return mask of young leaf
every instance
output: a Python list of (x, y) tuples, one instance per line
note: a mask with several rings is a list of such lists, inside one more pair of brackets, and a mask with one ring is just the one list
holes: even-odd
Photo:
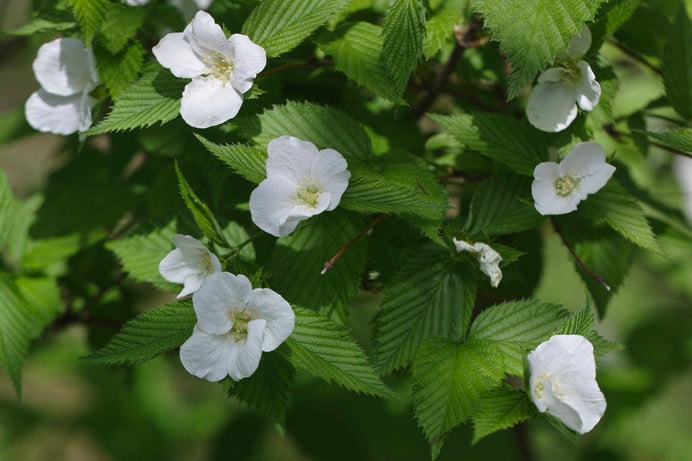
[(191, 336), (193, 328), (196, 322), (196, 316), (190, 300), (173, 303), (147, 311), (126, 323), (120, 331), (114, 335), (104, 347), (82, 358), (88, 362), (100, 365), (138, 365), (150, 360), (160, 354), (178, 347)]
[(410, 76), (417, 66), (423, 47), (423, 40), (426, 34), (425, 23), (425, 12), (421, 0), (394, 0), (386, 11), (383, 29), (383, 52), (386, 68), (395, 85), (395, 92), (399, 94), (403, 93)]
[(459, 12), (453, 9), (445, 8), (431, 16), (426, 23), (425, 29), (427, 33), (423, 42), (423, 53), (426, 58), (431, 58), (441, 50), (444, 44), (453, 39), (453, 28), (460, 21), (460, 16)]
[(145, 51), (140, 42), (132, 42), (131, 44), (113, 55), (108, 52), (100, 52), (97, 47), (96, 54), (99, 64), (99, 74), (105, 85), (112, 99), (117, 100), (123, 91), (129, 87), (136, 79), (143, 66), (143, 58)]
[(365, 22), (359, 22), (342, 26), (328, 39), (321, 38), (319, 44), (323, 51), (333, 57), (335, 68), (357, 83), (363, 86), (377, 95), (396, 103), (404, 103), (397, 91), (395, 83), (384, 65), (382, 30), (379, 26)]
[(111, 5), (110, 0), (68, 0), (68, 3), (79, 23), (84, 37), (84, 41), (86, 46), (90, 45), (94, 37), (106, 18), (108, 12)]
[(85, 132), (86, 135), (96, 135), (105, 133), (132, 130), (136, 128), (147, 127), (159, 122), (164, 123), (173, 119), (178, 116), (180, 108), (180, 100), (185, 82), (175, 77), (167, 70), (156, 64), (147, 67), (143, 76), (122, 92), (122, 96), (117, 100), (112, 110), (105, 119)]
[(290, 354), (289, 359), (294, 366), (326, 381), (335, 383), (345, 388), (356, 392), (380, 396), (390, 396), (391, 392), (382, 382), (369, 364), (363, 351), (353, 340), (344, 327), (331, 321), (312, 311), (304, 308), (294, 307), (296, 315), (296, 324), (293, 332), (286, 342)]
[(593, 19), (596, 12), (603, 0), (553, 0), (549, 1), (539, 0), (477, 0), (473, 2), (476, 11), (483, 15), (486, 27), (492, 32), (493, 39), (499, 42), (502, 51), (507, 53), (512, 66), (512, 73), (509, 80), (509, 97), (514, 98), (522, 87), (531, 82), (537, 72), (542, 70), (553, 61), (558, 52), (567, 49), (570, 39), (580, 31), (584, 23)]
[(476, 280), (474, 270), (447, 257), (439, 252), (422, 254), (408, 262), (384, 289), (382, 305), (375, 319), (374, 334), (376, 360), (379, 369), (386, 373), (406, 365), (414, 358), (421, 343), (426, 339), (437, 336), (453, 341), (461, 339), (467, 330), (469, 321), (475, 302)]
[(661, 70), (668, 99), (676, 112), (687, 119), (692, 118), (692, 23), (687, 13), (685, 2), (679, 2), (679, 9), (675, 17), (675, 21), (669, 29), (665, 48), (662, 60), (663, 64)]
[[(100, 32), (100, 36), (104, 46), (111, 54), (116, 55), (123, 49), (129, 40), (135, 37), (137, 31), (144, 21), (144, 10), (141, 8), (134, 8), (123, 5), (114, 4), (109, 10), (108, 14), (103, 23)], [(101, 64), (99, 60), (99, 69)]]
[(537, 412), (535, 405), (528, 399), (526, 393), (516, 389), (505, 388), (494, 390), (484, 393), (478, 409), (474, 417), (474, 435), (472, 441), (473, 445), (483, 438), (497, 431), (511, 427), (520, 422), (528, 420), (534, 416)]
[(264, 48), (268, 57), (278, 56), (294, 48), (313, 33), (316, 29), (327, 22), (329, 18), (340, 13), (349, 0), (264, 0), (255, 9), (245, 22), (242, 31), (256, 43)]
[(220, 160), (228, 165), (233, 171), (252, 183), (257, 184), (266, 178), (266, 167), (267, 151), (243, 144), (219, 145), (211, 142), (199, 135), (197, 137), (207, 150)]

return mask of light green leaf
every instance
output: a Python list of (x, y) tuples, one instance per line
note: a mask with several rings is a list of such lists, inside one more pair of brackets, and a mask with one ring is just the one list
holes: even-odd
[(296, 314), (296, 324), (293, 332), (285, 343), (290, 352), (289, 359), (294, 366), (326, 381), (335, 383), (345, 388), (356, 392), (386, 397), (391, 395), (391, 391), (385, 386), (369, 364), (363, 351), (353, 340), (346, 329), (342, 326), (331, 321), (308, 309), (293, 307)]
[(503, 116), (484, 113), (478, 113), (473, 115), (468, 114), (449, 116), (431, 115), (431, 118), (440, 124), (469, 150), (475, 151), (502, 163), (518, 173), (532, 177), (535, 166), (542, 161), (547, 161), (549, 145), (544, 135), (523, 121)]
[(359, 22), (354, 24), (347, 24), (339, 27), (328, 40), (321, 36), (319, 44), (323, 51), (333, 57), (335, 68), (360, 85), (371, 91), (375, 94), (393, 102), (404, 103), (396, 89), (395, 82), (388, 73), (384, 63), (382, 29), (378, 26), (365, 22)]
[(386, 68), (395, 85), (394, 91), (398, 94), (402, 94), (410, 77), (416, 68), (423, 48), (423, 41), (426, 34), (425, 11), (421, 0), (394, 0), (386, 11), (383, 28), (383, 54)]
[(431, 16), (426, 23), (426, 28), (427, 34), (423, 43), (423, 53), (426, 58), (430, 59), (441, 50), (444, 44), (453, 40), (453, 28), (460, 20), (460, 16), (459, 12), (453, 9), (445, 8)]
[(113, 109), (106, 118), (85, 132), (86, 135), (96, 135), (105, 133), (125, 131), (150, 126), (158, 122), (164, 123), (173, 119), (178, 116), (180, 108), (180, 102), (185, 82), (173, 76), (169, 71), (156, 63), (146, 68), (143, 76), (123, 91), (121, 97), (117, 100)]
[(511, 427), (520, 422), (528, 420), (536, 414), (537, 410), (533, 403), (528, 399), (526, 393), (516, 389), (505, 388), (491, 391), (484, 393), (477, 412), (474, 416), (474, 433), (472, 444), (476, 443), (483, 438), (497, 431)]
[(108, 12), (111, 5), (110, 0), (68, 0), (68, 4), (73, 11), (75, 16), (79, 22), (84, 37), (84, 41), (86, 46), (90, 45), (94, 37), (106, 18)]
[(692, 118), (692, 25), (685, 6), (685, 2), (679, 2), (679, 9), (672, 25), (668, 30), (667, 38), (663, 56), (661, 70), (666, 91), (669, 101), (678, 114), (687, 119)]
[(602, 3), (596, 15), (594, 22), (590, 27), (593, 39), (591, 49), (595, 50), (599, 50), (605, 41), (617, 31), (619, 27), (629, 20), (642, 2), (642, 0), (610, 0), (607, 2)]
[(690, 153), (692, 153), (692, 128), (678, 128), (660, 132), (647, 132), (638, 130), (638, 132), (644, 133), (652, 140), (664, 146)]
[[(109, 10), (106, 18), (102, 25), (100, 33), (101, 40), (106, 49), (113, 55), (118, 54), (125, 46), (130, 39), (134, 38), (139, 28), (142, 24), (144, 20), (144, 9), (140, 8), (134, 8), (123, 5), (114, 4)], [(99, 61), (99, 70), (101, 64)]]
[(473, 2), (475, 10), (483, 15), (485, 27), (491, 31), (493, 39), (500, 43), (501, 50), (507, 54), (512, 66), (512, 73), (509, 80), (509, 97), (514, 98), (522, 87), (531, 82), (535, 75), (553, 61), (558, 52), (566, 49), (571, 38), (580, 31), (584, 23), (593, 19), (602, 0), (477, 0)]
[(363, 239), (349, 248), (336, 262), (332, 268), (322, 275), (323, 265), (364, 228), (361, 217), (338, 209), (318, 215), (301, 224), (291, 236), (279, 238), (272, 255), (271, 266), (272, 272), (268, 274), (272, 287), (292, 303), (315, 309), (336, 304), (345, 305), (358, 289), (364, 269), (366, 252), (365, 243)]
[(100, 365), (138, 365), (150, 360), (160, 354), (176, 348), (183, 344), (192, 334), (193, 328), (196, 322), (196, 316), (190, 300), (168, 304), (154, 309), (148, 310), (126, 323), (120, 331), (114, 335), (104, 347), (84, 357), (83, 360)]
[(99, 52), (98, 48), (96, 54), (99, 64), (99, 74), (113, 100), (118, 100), (122, 92), (128, 88), (136, 79), (143, 66), (143, 59), (145, 51), (140, 42), (134, 42), (112, 56), (109, 52)]
[(347, 4), (349, 0), (264, 0), (253, 11), (244, 24), (242, 31), (256, 43), (264, 48), (268, 57), (274, 57), (291, 50), (312, 34), (316, 29), (327, 22), (329, 18), (340, 13)]
[(475, 301), (476, 282), (475, 271), (466, 265), (453, 260), (443, 253), (436, 252), (424, 254), (412, 259), (402, 268), (385, 288), (380, 310), (375, 319), (374, 334), (376, 361), (379, 369), (386, 373), (406, 365), (414, 358), (419, 347), (424, 340), (433, 337), (439, 337), (454, 341), (462, 338), (466, 332)]
[(15, 215), (15, 198), (10, 186), (9, 182), (4, 172), (0, 170), (0, 250), (4, 248), (10, 233), (13, 227), (13, 219)]
[(53, 18), (35, 17), (28, 23), (16, 28), (10, 30), (4, 31), (7, 35), (28, 36), (48, 32), (62, 32), (77, 28), (77, 24), (73, 21), (61, 18)]
[(242, 144), (219, 145), (211, 142), (199, 135), (196, 135), (205, 148), (220, 160), (228, 165), (233, 171), (252, 183), (257, 184), (266, 178), (266, 161), (267, 155), (266, 151), (258, 148)]

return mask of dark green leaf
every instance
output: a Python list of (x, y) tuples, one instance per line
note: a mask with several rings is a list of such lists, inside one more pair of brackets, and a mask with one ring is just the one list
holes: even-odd
[(692, 23), (687, 13), (685, 2), (679, 2), (679, 8), (673, 24), (668, 30), (667, 39), (662, 60), (663, 64), (662, 69), (663, 80), (670, 103), (679, 115), (688, 119), (692, 118)]
[(520, 422), (525, 421), (533, 417), (537, 412), (536, 408), (532, 402), (528, 399), (526, 393), (519, 390), (506, 388), (490, 391), (483, 394), (478, 410), (474, 416), (474, 436), (472, 441), (473, 445), (483, 438), (499, 430), (505, 429), (513, 426)]
[(395, 92), (401, 94), (405, 89), (410, 76), (416, 68), (423, 49), (423, 40), (426, 34), (425, 23), (425, 12), (421, 0), (394, 0), (386, 11), (383, 29), (383, 54), (387, 71), (396, 85)]
[(251, 146), (240, 144), (223, 145), (215, 144), (211, 142), (199, 135), (195, 135), (207, 149), (210, 152), (220, 160), (228, 165), (233, 171), (249, 181), (257, 184), (266, 178), (266, 161), (267, 155), (266, 151)]

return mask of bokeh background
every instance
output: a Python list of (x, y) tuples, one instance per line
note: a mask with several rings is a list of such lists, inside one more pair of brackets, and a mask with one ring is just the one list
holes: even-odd
[[(395, 375), (387, 381), (402, 398), (386, 402), (349, 393), (302, 375), (298, 375), (283, 436), (256, 414), (225, 396), (221, 387), (190, 376), (181, 368), (176, 354), (165, 355), (135, 369), (101, 368), (81, 363), (79, 357), (88, 353), (85, 328), (78, 326), (50, 329), (33, 345), (24, 370), (22, 401), (18, 401), (7, 375), (0, 369), (0, 461), (278, 460), (429, 460), (425, 439), (414, 420), (407, 389)], [(599, 365), (598, 378), (609, 405), (602, 422), (575, 445), (541, 420), (493, 435), (470, 447), (471, 428), (461, 426), (450, 433), (439, 460), (577, 460), (692, 461), (692, 249), (671, 235), (661, 240), (668, 258), (641, 252), (599, 326), (602, 335), (623, 345), (623, 350), (611, 354)], [(34, 132), (23, 119), (23, 102), (37, 87), (30, 65), (44, 38), (20, 37), (0, 34), (0, 165), (18, 195), (26, 197), (40, 188), (52, 170), (59, 168), (61, 137)], [(631, 145), (615, 145), (611, 139), (599, 139), (609, 153), (614, 151), (640, 184), (665, 203), (679, 207), (692, 202), (692, 175), (687, 168), (687, 193), (676, 179), (684, 171), (683, 162), (667, 152), (653, 150), (646, 159)], [(550, 229), (545, 229), (547, 244), (543, 255), (546, 274), (535, 294), (540, 299), (559, 302), (575, 310), (584, 305), (587, 294), (567, 251)], [(656, 77), (606, 44), (602, 52), (616, 63), (621, 85), (615, 108), (623, 113), (646, 104), (664, 93)], [(357, 299), (350, 319), (355, 336), (368, 350), (368, 328), (378, 300), (372, 294)], [(7, 31), (24, 23), (30, 15), (28, 0), (0, 0), (0, 30)], [(169, 300), (148, 287), (141, 287), (141, 310)]]

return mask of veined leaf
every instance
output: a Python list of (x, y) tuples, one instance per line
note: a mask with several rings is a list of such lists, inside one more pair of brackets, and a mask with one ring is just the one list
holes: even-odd
[[(125, 46), (130, 39), (134, 38), (144, 19), (144, 10), (141, 8), (134, 8), (123, 5), (114, 4), (109, 10), (106, 18), (102, 25), (100, 33), (101, 38), (104, 45), (109, 52), (114, 55), (118, 54)], [(99, 69), (101, 64), (99, 60)]]
[(421, 0), (394, 0), (386, 11), (383, 29), (383, 53), (386, 69), (396, 85), (395, 90), (397, 94), (403, 93), (410, 76), (416, 68), (423, 49), (423, 40), (426, 34), (425, 11)]
[(84, 41), (86, 46), (90, 45), (95, 35), (105, 20), (111, 4), (109, 0), (68, 0), (68, 4), (73, 11), (80, 24), (84, 37)]
[(330, 39), (320, 39), (319, 46), (334, 59), (335, 68), (360, 85), (377, 95), (394, 102), (404, 103), (397, 91), (395, 83), (384, 65), (382, 30), (379, 26), (365, 22), (358, 23), (345, 25), (339, 28)]
[(660, 132), (646, 132), (638, 129), (638, 132), (644, 133), (651, 139), (667, 147), (684, 151), (692, 154), (692, 128), (678, 128)]
[(9, 234), (11, 231), (13, 226), (12, 224), (15, 213), (15, 198), (10, 186), (9, 182), (4, 172), (0, 171), (0, 251), (4, 248)]
[(360, 241), (349, 248), (325, 274), (321, 274), (325, 263), (361, 231), (364, 227), (361, 217), (338, 209), (318, 215), (301, 224), (291, 236), (279, 238), (273, 253), (271, 266), (272, 272), (269, 276), (272, 286), (290, 302), (314, 309), (335, 304), (345, 305), (358, 289), (364, 269), (366, 255), (364, 241)]
[(408, 262), (385, 288), (381, 308), (375, 320), (374, 340), (378, 367), (384, 374), (406, 365), (414, 358), (419, 347), (424, 340), (433, 337), (441, 337), (452, 341), (461, 339), (467, 330), (469, 321), (475, 300), (476, 282), (474, 270), (447, 257), (439, 252), (422, 254)]
[(549, 146), (545, 135), (522, 121), (502, 116), (483, 113), (448, 116), (431, 115), (432, 118), (458, 139), (466, 148), (480, 153), (502, 163), (518, 173), (532, 177), (535, 166), (542, 161), (547, 161)]
[(382, 396), (390, 396), (391, 392), (382, 382), (369, 364), (363, 351), (353, 340), (344, 327), (331, 321), (312, 311), (304, 308), (294, 307), (296, 315), (296, 324), (293, 332), (285, 343), (290, 351), (290, 361), (294, 366), (329, 382), (333, 382), (347, 389), (361, 393)]
[(164, 123), (173, 119), (178, 116), (180, 108), (180, 102), (185, 82), (175, 77), (166, 69), (157, 64), (153, 64), (145, 69), (144, 75), (122, 92), (122, 96), (117, 100), (112, 110), (104, 120), (88, 130), (84, 134), (93, 135), (131, 130), (136, 128), (147, 127), (159, 122)]
[(602, 3), (595, 17), (594, 24), (590, 26), (593, 39), (591, 49), (595, 50), (599, 50), (607, 38), (613, 35), (618, 28), (630, 19), (642, 2), (642, 0), (610, 0), (607, 2)]
[(327, 22), (329, 18), (340, 13), (347, 4), (349, 0), (264, 0), (255, 9), (245, 22), (242, 31), (256, 43), (264, 48), (268, 57), (274, 57), (291, 50), (312, 34), (319, 27)]
[(602, 0), (477, 0), (473, 2), (476, 11), (483, 14), (485, 25), (492, 33), (493, 39), (499, 42), (502, 51), (507, 53), (512, 66), (512, 73), (509, 80), (509, 98), (515, 97), (523, 86), (530, 82), (538, 71), (542, 70), (553, 61), (558, 52), (566, 49), (571, 38), (579, 32), (585, 22), (592, 20)]
[(662, 75), (668, 99), (673, 107), (679, 114), (687, 119), (692, 118), (692, 23), (687, 13), (685, 2), (679, 2), (679, 10), (675, 17), (675, 21), (669, 29), (662, 62)]
[(429, 18), (426, 23), (426, 36), (423, 42), (423, 53), (426, 58), (431, 58), (440, 51), (446, 42), (453, 40), (453, 27), (460, 21), (460, 15), (458, 11), (446, 8), (441, 10)]
[(535, 405), (529, 400), (525, 392), (515, 389), (506, 388), (504, 389), (493, 390), (483, 394), (478, 410), (474, 416), (474, 433), (472, 444), (476, 443), (484, 437), (497, 431), (511, 427), (520, 422), (525, 421), (533, 417), (537, 412)]
[(241, 144), (221, 145), (215, 144), (211, 142), (199, 135), (196, 135), (205, 148), (220, 160), (228, 165), (233, 171), (249, 181), (257, 184), (266, 178), (266, 163), (267, 155), (266, 151), (250, 146)]
[(178, 347), (192, 335), (192, 331), (197, 319), (190, 300), (173, 303), (147, 311), (126, 323), (120, 331), (114, 335), (104, 347), (82, 358), (89, 362), (101, 365), (138, 365), (150, 360), (160, 354)]
[(108, 52), (99, 52), (97, 47), (97, 57), (99, 64), (99, 74), (113, 100), (117, 100), (123, 91), (131, 85), (136, 80), (139, 73), (142, 69), (145, 50), (139, 42), (133, 42), (120, 51), (113, 55)]

